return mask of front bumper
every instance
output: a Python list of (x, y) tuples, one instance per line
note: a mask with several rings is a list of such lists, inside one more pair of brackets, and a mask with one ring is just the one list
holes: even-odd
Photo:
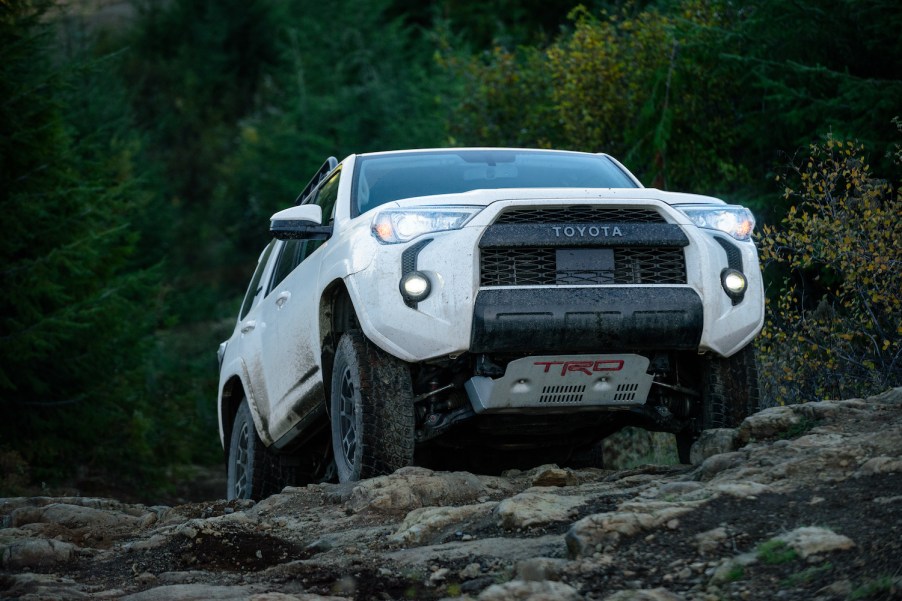
[(525, 288), (482, 289), (478, 292), (475, 303), (470, 351), (481, 353), (554, 351), (579, 352), (622, 350), (690, 350), (698, 348), (703, 328), (703, 309), (701, 297), (690, 287), (636, 287)]
[[(645, 350), (694, 350), (728, 357), (750, 343), (763, 324), (763, 289), (755, 244), (731, 241), (725, 247), (719, 240), (720, 234), (695, 228), (680, 212), (663, 202), (647, 201), (625, 205), (653, 208), (667, 217), (670, 229), (680, 228), (686, 244), (677, 251), (685, 257), (685, 279), (683, 284), (631, 285), (486, 285), (479, 275), (484, 234), (502, 210), (536, 205), (507, 199), (493, 203), (460, 230), (432, 234), (406, 244), (369, 246), (373, 259), (368, 268), (346, 277), (363, 332), (383, 349), (405, 361), (419, 362), (472, 352), (560, 353), (583, 352), (623, 352)], [(432, 283), (432, 294), (414, 306), (407, 306), (397, 288), (404, 271), (413, 268), (427, 275)], [(721, 287), (720, 272), (739, 263), (750, 284), (743, 300), (735, 305)], [(546, 201), (547, 206), (587, 203), (591, 200)], [(416, 246), (416, 253), (409, 252), (405, 262), (404, 252)]]

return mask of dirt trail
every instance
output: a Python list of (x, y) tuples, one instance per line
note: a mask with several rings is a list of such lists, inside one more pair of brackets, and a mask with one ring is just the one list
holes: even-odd
[(750, 417), (736, 430), (711, 431), (695, 446), (696, 466), (649, 465), (629, 470), (570, 470), (551, 465), (497, 477), (406, 468), (392, 475), (345, 486), (330, 484), (288, 489), (260, 503), (224, 501), (153, 507), (87, 497), (0, 498), (0, 599), (126, 599), (131, 601), (217, 599), (290, 600), (351, 599), (608, 600), (720, 600), (902, 599), (902, 388), (875, 397), (772, 408)]

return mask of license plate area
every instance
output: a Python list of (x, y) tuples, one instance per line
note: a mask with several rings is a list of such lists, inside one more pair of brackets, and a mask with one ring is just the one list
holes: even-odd
[(587, 285), (614, 284), (615, 275), (614, 248), (578, 248), (572, 249), (565, 248), (556, 250), (556, 285)]

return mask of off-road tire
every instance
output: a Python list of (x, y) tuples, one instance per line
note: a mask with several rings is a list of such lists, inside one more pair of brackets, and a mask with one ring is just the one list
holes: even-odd
[(727, 358), (708, 356), (703, 359), (702, 422), (703, 429), (720, 428), (735, 428), (747, 417), (760, 409), (760, 397), (757, 362), (753, 345), (748, 345), (737, 353)]
[(748, 345), (737, 353), (727, 358), (709, 355), (702, 358), (701, 371), (702, 380), (701, 401), (701, 410), (695, 428), (689, 428), (676, 435), (677, 449), (680, 461), (686, 464), (690, 463), (690, 454), (691, 446), (703, 430), (717, 428), (735, 428), (747, 417), (760, 409), (760, 393), (757, 361), (753, 345)]
[(414, 437), (415, 421), (410, 370), (406, 363), (384, 352), (373, 344), (358, 330), (344, 333), (337, 345), (331, 378), (330, 407), (332, 442), (339, 482), (347, 482), (387, 474), (412, 463), (414, 454)]
[(258, 436), (247, 401), (245, 398), (240, 404), (234, 420), (230, 440), (227, 468), (227, 500), (239, 498), (259, 500), (280, 491), (282, 487), (281, 471), (279, 457), (267, 449)]

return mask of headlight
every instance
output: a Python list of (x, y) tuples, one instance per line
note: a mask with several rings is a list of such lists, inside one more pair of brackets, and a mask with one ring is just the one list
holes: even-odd
[(738, 240), (749, 240), (755, 225), (755, 219), (751, 212), (745, 207), (735, 205), (678, 207), (697, 227), (717, 230), (727, 234)]
[(389, 209), (381, 211), (374, 216), (372, 227), (372, 233), (382, 243), (390, 244), (406, 242), (422, 235), (429, 233), (459, 229), (471, 218), (480, 211), (482, 207), (452, 206), (450, 207), (428, 207), (404, 209)]

